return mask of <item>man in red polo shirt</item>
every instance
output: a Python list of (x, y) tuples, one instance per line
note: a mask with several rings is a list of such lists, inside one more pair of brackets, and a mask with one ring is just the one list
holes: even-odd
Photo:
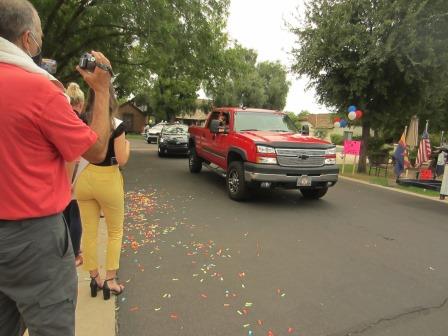
[[(74, 320), (77, 290), (77, 278), (73, 252), (68, 232), (61, 213), (70, 200), (70, 188), (65, 169), (65, 162), (72, 161), (81, 155), (91, 162), (100, 162), (104, 159), (110, 134), (108, 115), (110, 74), (98, 67), (92, 73), (77, 69), (95, 93), (92, 124), (88, 127), (80, 121), (73, 111), (60, 87), (56, 85), (30, 61), (38, 58), (42, 44), (42, 31), (39, 17), (33, 6), (26, 0), (0, 0), (0, 123), (2, 130), (0, 147), (0, 336), (23, 335), (25, 325), (31, 335), (60, 336), (74, 336)], [(106, 57), (100, 53), (93, 52), (97, 62), (110, 66)]]

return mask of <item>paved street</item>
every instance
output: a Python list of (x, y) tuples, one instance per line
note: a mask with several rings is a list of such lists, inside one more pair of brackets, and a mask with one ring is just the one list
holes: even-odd
[(269, 335), (333, 336), (352, 335), (436, 336), (448, 334), (448, 207), (444, 204), (348, 181), (341, 181), (320, 201), (304, 201), (298, 191), (264, 192), (249, 202), (237, 203), (227, 197), (224, 179), (205, 169), (198, 175), (189, 174), (187, 158), (158, 158), (155, 145), (149, 145), (139, 140), (132, 140), (132, 158), (124, 171), (127, 196), (127, 212), (120, 278), (126, 284), (126, 293), (118, 298), (118, 330), (120, 336), (210, 336)]

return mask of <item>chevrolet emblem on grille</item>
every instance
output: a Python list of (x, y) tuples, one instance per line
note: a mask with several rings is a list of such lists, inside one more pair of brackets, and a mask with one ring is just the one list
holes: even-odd
[(309, 156), (305, 154), (301, 154), (297, 155), (297, 158), (303, 160), (305, 160), (309, 158)]

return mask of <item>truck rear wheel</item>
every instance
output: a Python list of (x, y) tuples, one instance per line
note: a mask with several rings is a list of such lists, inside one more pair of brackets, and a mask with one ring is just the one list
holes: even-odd
[(328, 189), (328, 187), (323, 187), (325, 188), (301, 188), (300, 190), (302, 194), (305, 199), (318, 199), (322, 197), (327, 193)]
[(189, 169), (191, 173), (198, 173), (201, 171), (202, 167), (202, 160), (201, 158), (197, 156), (195, 148), (191, 148), (190, 150), (189, 157)]
[(227, 172), (226, 181), (228, 192), (230, 198), (237, 201), (241, 201), (247, 199), (249, 192), (248, 186), (245, 181), (244, 170), (243, 162), (239, 161), (234, 161), (230, 163)]

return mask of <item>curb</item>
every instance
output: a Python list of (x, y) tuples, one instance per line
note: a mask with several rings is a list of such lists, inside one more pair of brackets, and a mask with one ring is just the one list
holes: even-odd
[(371, 186), (374, 187), (382, 189), (400, 193), (420, 198), (433, 201), (444, 204), (448, 204), (448, 202), (433, 197), (422, 195), (407, 191), (390, 187), (383, 186), (356, 179), (340, 175), (339, 174), (339, 178), (345, 180), (343, 179), (353, 182)]

